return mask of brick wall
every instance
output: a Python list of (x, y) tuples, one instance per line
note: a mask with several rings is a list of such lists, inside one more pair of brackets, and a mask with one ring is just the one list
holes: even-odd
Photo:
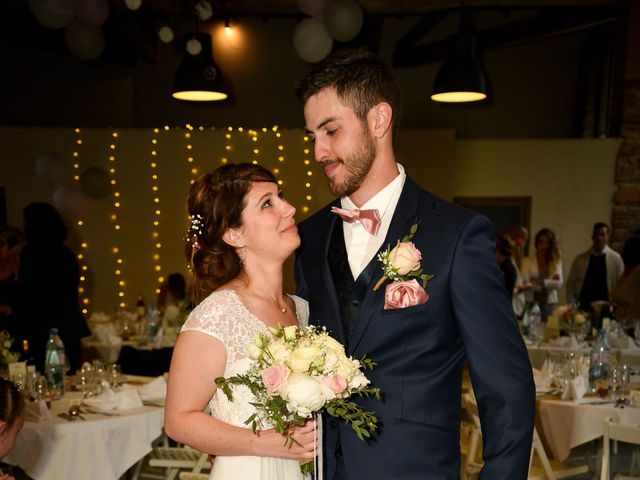
[(615, 179), (617, 188), (614, 197), (614, 204), (612, 214), (612, 233), (611, 240), (612, 248), (621, 252), (625, 239), (634, 234), (640, 234), (640, 0), (631, 0), (630, 5), (627, 30), (627, 41), (622, 110), (620, 131), (623, 143), (618, 154)]

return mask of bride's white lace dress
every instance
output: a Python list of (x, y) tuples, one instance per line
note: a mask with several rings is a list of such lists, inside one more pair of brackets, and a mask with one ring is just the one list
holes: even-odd
[[(223, 342), (227, 351), (227, 358), (224, 376), (228, 377), (246, 371), (250, 362), (245, 353), (245, 345), (259, 333), (271, 335), (265, 324), (245, 307), (237, 293), (232, 290), (220, 290), (213, 293), (197, 306), (189, 316), (181, 331), (197, 331), (214, 337)], [(297, 460), (280, 458), (247, 456), (216, 456), (209, 480), (299, 480), (303, 478)], [(249, 428), (243, 422), (253, 414), (254, 409), (250, 404), (253, 398), (247, 387), (235, 386), (233, 392), (233, 402), (229, 402), (224, 394), (218, 389), (209, 402), (211, 414), (222, 421), (243, 428)], [(295, 303), (297, 319), (302, 327), (307, 325), (309, 311), (307, 302), (299, 297), (291, 296)]]

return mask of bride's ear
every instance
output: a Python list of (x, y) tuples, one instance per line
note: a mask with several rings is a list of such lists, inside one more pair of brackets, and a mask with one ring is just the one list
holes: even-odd
[(223, 241), (229, 245), (236, 248), (240, 248), (244, 246), (244, 237), (241, 231), (237, 229), (228, 228), (225, 232), (222, 237)]

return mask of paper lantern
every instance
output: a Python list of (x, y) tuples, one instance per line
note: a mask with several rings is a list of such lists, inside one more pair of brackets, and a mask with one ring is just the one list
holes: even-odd
[(108, 0), (75, 0), (75, 17), (81, 22), (92, 27), (98, 27), (105, 23), (109, 15), (109, 5)]
[(88, 205), (87, 198), (80, 189), (74, 186), (62, 186), (54, 191), (52, 202), (54, 206), (63, 217), (68, 220), (73, 220), (85, 216), (88, 210)]
[(293, 42), (294, 48), (299, 57), (305, 61), (311, 63), (317, 62), (321, 60), (331, 51), (333, 44), (333, 40), (326, 30), (323, 23), (322, 14), (309, 18), (301, 21), (295, 28)]
[(297, 0), (297, 4), (298, 8), (301, 12), (306, 14), (310, 16), (314, 16), (318, 14), (324, 10), (327, 5), (327, 0)]
[(60, 153), (51, 151), (42, 153), (36, 158), (35, 167), (36, 176), (45, 182), (50, 186), (55, 188), (64, 184), (71, 179), (71, 165), (63, 157)]
[(77, 57), (83, 60), (92, 60), (98, 57), (103, 51), (105, 44), (105, 40), (104, 35), (101, 29), (89, 26), (78, 21), (75, 21), (65, 29), (65, 41), (70, 51)]
[(363, 12), (356, 0), (331, 0), (324, 11), (324, 26), (331, 37), (336, 40), (344, 42), (351, 40), (360, 32), (363, 22)]
[(74, 20), (74, 0), (29, 0), (29, 6), (31, 11), (38, 22), (44, 26), (51, 29), (58, 29), (68, 26)]
[(103, 198), (107, 196), (111, 190), (110, 177), (108, 173), (103, 169), (99, 167), (90, 167), (81, 174), (80, 183), (85, 194), (93, 198)]

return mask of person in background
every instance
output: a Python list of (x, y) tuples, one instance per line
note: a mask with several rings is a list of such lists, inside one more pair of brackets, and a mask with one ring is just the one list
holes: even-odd
[(622, 257), (625, 265), (625, 269), (621, 278), (614, 289), (611, 295), (612, 299), (617, 305), (616, 317), (624, 322), (626, 327), (633, 327), (640, 322), (640, 234), (627, 239), (623, 248)]
[(157, 300), (157, 306), (160, 312), (164, 312), (167, 306), (172, 305), (179, 307), (182, 310), (187, 300), (187, 286), (186, 281), (183, 275), (179, 273), (171, 273), (161, 285)]
[[(25, 406), (24, 399), (13, 383), (0, 377), (0, 459), (4, 458), (15, 445), (17, 435), (23, 427), (25, 416)], [(14, 477), (0, 472), (0, 480), (14, 480)]]
[(64, 243), (67, 236), (67, 228), (59, 214), (52, 205), (42, 202), (30, 203), (23, 211), (25, 236), (28, 241), (22, 252), (19, 279), (22, 295), (19, 314), (38, 370), (43, 371), (46, 344), (50, 328), (57, 327), (65, 348), (71, 369), (76, 370), (79, 366), (81, 337), (88, 335), (89, 331), (80, 309), (78, 296), (79, 276), (79, 266), (75, 255)]
[(591, 237), (592, 245), (590, 249), (578, 255), (573, 261), (567, 281), (566, 292), (568, 301), (576, 300), (582, 309), (591, 311), (591, 303), (595, 301), (610, 301), (610, 295), (624, 271), (624, 263), (620, 255), (608, 246), (610, 230), (606, 223), (600, 222), (594, 224)]
[(524, 305), (524, 299), (522, 294), (516, 292), (516, 285), (521, 283), (519, 271), (512, 257), (513, 251), (513, 244), (510, 238), (505, 234), (499, 234), (496, 238), (496, 255), (500, 268), (503, 273), (505, 286), (516, 315), (521, 316)]
[(546, 319), (558, 302), (558, 292), (563, 283), (563, 270), (561, 257), (556, 235), (550, 228), (542, 228), (535, 236), (536, 255), (525, 257), (522, 262), (521, 274), (523, 283), (517, 290), (525, 292), (525, 298), (528, 303), (536, 301), (540, 307), (543, 319)]
[(4, 226), (0, 228), (0, 330), (7, 330), (14, 339), (18, 342), (22, 337), (22, 332), (16, 311), (20, 294), (17, 280), (20, 261), (19, 263), (20, 254), (24, 240), (24, 236), (20, 230), (14, 227)]

